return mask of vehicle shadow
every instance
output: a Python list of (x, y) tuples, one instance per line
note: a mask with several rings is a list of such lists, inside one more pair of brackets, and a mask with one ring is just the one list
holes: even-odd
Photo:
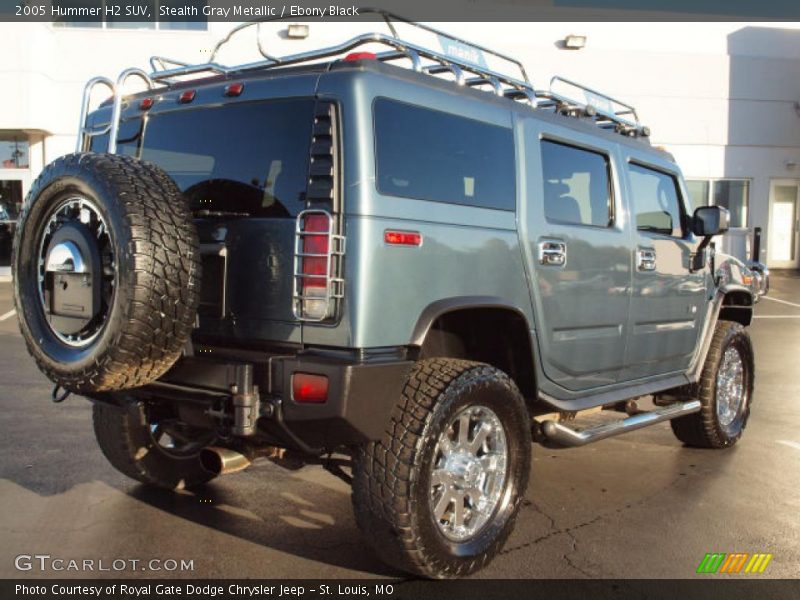
[[(273, 550), (336, 567), (385, 578), (403, 578), (403, 574), (390, 568), (380, 561), (364, 542), (352, 518), (350, 500), (347, 494), (311, 484), (282, 485), (281, 479), (291, 477), (278, 473), (279, 467), (256, 464), (249, 469), (268, 473), (246, 473), (251, 480), (255, 477), (270, 484), (260, 484), (256, 489), (248, 482), (241, 486), (242, 475), (235, 476), (241, 481), (230, 484), (220, 479), (189, 490), (173, 491), (138, 485), (128, 490), (130, 497), (168, 514)], [(245, 565), (246, 573), (237, 573), (235, 568), (225, 568), (226, 577), (253, 576), (253, 565)]]

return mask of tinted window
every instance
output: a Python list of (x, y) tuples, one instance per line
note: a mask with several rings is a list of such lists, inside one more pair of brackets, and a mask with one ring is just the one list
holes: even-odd
[[(123, 123), (119, 131), (118, 153), (134, 155), (157, 164), (167, 171), (188, 198), (194, 211), (221, 212), (246, 216), (294, 216), (304, 208), (313, 116), (314, 100), (299, 100), (233, 104), (220, 107), (183, 110), (151, 115), (145, 126), (142, 144), (141, 121), (134, 120)], [(107, 135), (92, 142), (93, 151), (102, 151), (107, 145)]]
[(602, 154), (549, 141), (543, 141), (541, 146), (544, 187), (544, 205), (546, 218), (551, 221), (566, 223), (607, 227), (612, 221), (612, 199), (610, 191), (608, 158)]
[(630, 164), (629, 169), (633, 204), (636, 216), (636, 224), (638, 230), (658, 233), (678, 237), (682, 237), (680, 197), (674, 177), (665, 173), (635, 164)]
[(508, 210), (515, 210), (515, 171), (513, 135), (510, 129), (436, 111), (421, 108), (380, 98), (375, 104), (375, 125), (377, 168), (377, 186), (381, 194)]

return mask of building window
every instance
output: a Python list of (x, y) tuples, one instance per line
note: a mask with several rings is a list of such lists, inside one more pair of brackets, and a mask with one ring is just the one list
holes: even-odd
[(724, 207), (730, 211), (730, 226), (742, 228), (747, 227), (748, 219), (749, 185), (749, 181), (745, 180), (718, 180), (713, 183), (713, 204)]
[(29, 168), (29, 142), (23, 136), (13, 135), (5, 135), (0, 131), (0, 169), (18, 169)]
[(541, 143), (542, 155), (542, 166), (544, 185), (544, 201), (545, 215), (548, 221), (602, 227), (608, 227), (612, 221), (612, 199), (609, 178), (609, 158), (603, 154), (545, 140)]
[(695, 179), (686, 181), (687, 187), (692, 198), (692, 203), (694, 207), (709, 205), (715, 205), (727, 208), (730, 212), (730, 227), (735, 228), (744, 228), (748, 226), (749, 193), (750, 180), (744, 179), (718, 179), (710, 180)]
[[(203, 8), (208, 5), (208, 0), (140, 0), (130, 5), (118, 0), (51, 0), (52, 5), (79, 9), (87, 9), (100, 16), (94, 18), (65, 16), (60, 18), (56, 17), (53, 23), (54, 27), (120, 29), (144, 29), (200, 31), (206, 31), (208, 27), (207, 17), (203, 16)], [(136, 10), (148, 9), (151, 16), (148, 20), (137, 20), (137, 15), (128, 15), (125, 10), (136, 5)], [(170, 9), (171, 14), (161, 16), (161, 8)]]
[(710, 181), (706, 180), (686, 180), (686, 185), (690, 198), (692, 207), (695, 208), (702, 206), (707, 206), (709, 202)]

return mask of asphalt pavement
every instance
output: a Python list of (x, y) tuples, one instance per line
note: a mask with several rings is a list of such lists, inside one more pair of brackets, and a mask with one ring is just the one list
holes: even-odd
[[(194, 492), (165, 492), (146, 488), (120, 475), (105, 461), (93, 438), (90, 403), (76, 396), (58, 405), (50, 401), (51, 384), (38, 372), (18, 332), (9, 283), (0, 283), (0, 562), (0, 577), (101, 577), (124, 576), (310, 578), (401, 577), (377, 560), (360, 536), (352, 516), (348, 485), (316, 466), (291, 472), (263, 459), (244, 472), (222, 477)], [(751, 331), (756, 351), (756, 388), (750, 421), (741, 442), (726, 452), (683, 448), (665, 423), (581, 448), (556, 450), (534, 445), (531, 482), (517, 525), (501, 556), (477, 576), (488, 578), (692, 578), (706, 552), (770, 553), (774, 556), (763, 574), (743, 577), (798, 578), (800, 572), (800, 278), (794, 274), (774, 276), (771, 296), (759, 304)], [(50, 555), (52, 559), (94, 560), (94, 571), (17, 570), (31, 563), (19, 555)], [(193, 571), (171, 570), (171, 561), (192, 561)], [(128, 560), (121, 572), (111, 568), (112, 560)], [(96, 571), (102, 562), (109, 571)]]

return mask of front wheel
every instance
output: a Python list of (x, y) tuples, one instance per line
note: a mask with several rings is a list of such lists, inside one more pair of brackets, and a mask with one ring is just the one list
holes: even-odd
[(717, 324), (701, 377), (700, 381), (689, 388), (688, 395), (699, 400), (702, 406), (700, 411), (671, 421), (673, 431), (677, 438), (689, 446), (708, 448), (726, 448), (735, 444), (741, 436), (748, 420), (752, 398), (754, 375), (754, 357), (751, 341), (745, 328), (739, 323), (721, 320)]
[(448, 578), (464, 576), (481, 569), (500, 551), (512, 529), (527, 484), (531, 454), (529, 419), (524, 401), (515, 385), (506, 374), (486, 364), (450, 359), (432, 359), (418, 362), (413, 369), (382, 440), (358, 448), (354, 463), (353, 502), (358, 525), (364, 535), (385, 562), (405, 571), (431, 578)]

